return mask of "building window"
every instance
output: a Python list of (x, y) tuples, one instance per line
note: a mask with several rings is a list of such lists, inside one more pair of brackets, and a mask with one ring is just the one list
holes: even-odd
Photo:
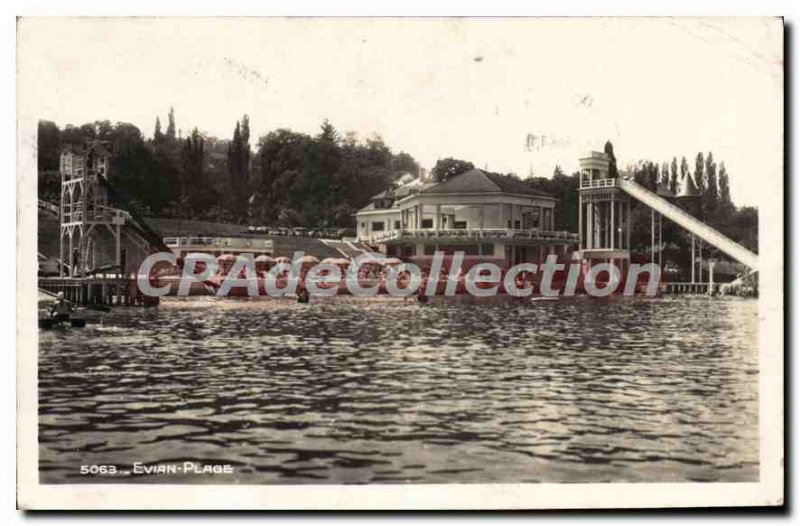
[(494, 246), (491, 242), (486, 244), (481, 244), (480, 247), (480, 254), (484, 256), (489, 256), (494, 254)]
[(394, 223), (394, 229), (396, 230), (400, 229), (400, 222), (399, 220), (395, 220)]
[(372, 231), (376, 232), (383, 231), (384, 229), (384, 222), (380, 221), (373, 221), (371, 225), (371, 227)]
[(421, 224), (421, 228), (426, 229), (427, 229), (433, 228), (433, 219), (427, 218), (429, 219), (422, 219)]
[(466, 229), (467, 227), (467, 222), (465, 221), (454, 221), (453, 226), (454, 229)]
[(432, 244), (428, 244), (424, 245), (424, 255), (434, 255), (434, 254), (436, 250), (436, 245)]

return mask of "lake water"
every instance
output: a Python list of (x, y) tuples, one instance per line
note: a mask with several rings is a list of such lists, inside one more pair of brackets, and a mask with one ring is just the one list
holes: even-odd
[[(154, 309), (116, 309), (99, 324), (82, 329), (40, 332), (40, 470), (42, 482), (168, 482), (279, 484), (368, 483), (683, 481), (758, 481), (758, 395), (757, 304), (756, 300), (677, 297), (604, 301), (587, 298), (554, 301), (471, 303), (466, 299), (437, 299), (426, 305), (393, 299), (351, 300), (340, 298), (301, 306), (288, 300), (219, 300), (208, 298), (166, 301)], [(108, 477), (81, 476), (81, 465), (115, 464), (122, 471), (139, 462), (154, 465), (187, 462), (232, 465), (233, 474)]]

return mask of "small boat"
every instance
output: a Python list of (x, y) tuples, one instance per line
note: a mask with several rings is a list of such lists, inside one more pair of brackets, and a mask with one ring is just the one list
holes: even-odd
[[(88, 308), (75, 308), (71, 302), (67, 302), (70, 306), (70, 314), (55, 315), (53, 307), (63, 296), (59, 294), (54, 294), (45, 290), (39, 289), (38, 298), (38, 325), (40, 329), (49, 330), (58, 327), (82, 328), (86, 326), (87, 322), (87, 318), (94, 319), (93, 314), (103, 316), (101, 315), (110, 311), (108, 307), (99, 305)], [(76, 311), (81, 317), (75, 316)]]
[(68, 324), (68, 327), (75, 328), (82, 328), (86, 326), (86, 320), (79, 318), (60, 319), (56, 318), (41, 318), (38, 320), (39, 328), (44, 330), (48, 330), (63, 326), (64, 324)]

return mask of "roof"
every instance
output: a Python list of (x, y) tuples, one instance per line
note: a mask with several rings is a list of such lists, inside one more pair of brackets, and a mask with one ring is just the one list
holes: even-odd
[(458, 175), (440, 184), (424, 189), (420, 193), (429, 194), (458, 193), (500, 193), (520, 194), (553, 199), (551, 195), (532, 188), (523, 181), (512, 177), (484, 171), (476, 168)]
[(407, 184), (400, 186), (393, 186), (386, 190), (380, 192), (369, 199), (372, 201), (378, 201), (386, 199), (391, 199), (393, 200), (402, 198), (416, 192), (418, 188), (418, 185)]

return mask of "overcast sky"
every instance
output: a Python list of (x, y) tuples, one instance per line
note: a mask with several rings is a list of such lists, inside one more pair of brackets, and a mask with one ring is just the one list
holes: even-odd
[(229, 139), (236, 119), (248, 113), (254, 138), (281, 126), (313, 134), (326, 117), (342, 132), (354, 131), (362, 138), (378, 133), (394, 151), (406, 151), (430, 169), (440, 157), (458, 157), (494, 171), (550, 176), (556, 163), (569, 172), (577, 168), (579, 154), (589, 149), (601, 150), (606, 139), (612, 140), (621, 167), (642, 158), (660, 162), (685, 154), (693, 169), (695, 153), (713, 151), (716, 161), (725, 161), (731, 180), (733, 200), (738, 204), (758, 204), (765, 197), (759, 180), (766, 176), (779, 177), (782, 169), (782, 27), (776, 19), (497, 19), (480, 20), (325, 19), (26, 19), (21, 22), (19, 40), (20, 96), (23, 112), (64, 125), (104, 119), (134, 123), (149, 137), (158, 114), (165, 125), (168, 108), (174, 106), (178, 128), (185, 132), (195, 126), (210, 134)]

